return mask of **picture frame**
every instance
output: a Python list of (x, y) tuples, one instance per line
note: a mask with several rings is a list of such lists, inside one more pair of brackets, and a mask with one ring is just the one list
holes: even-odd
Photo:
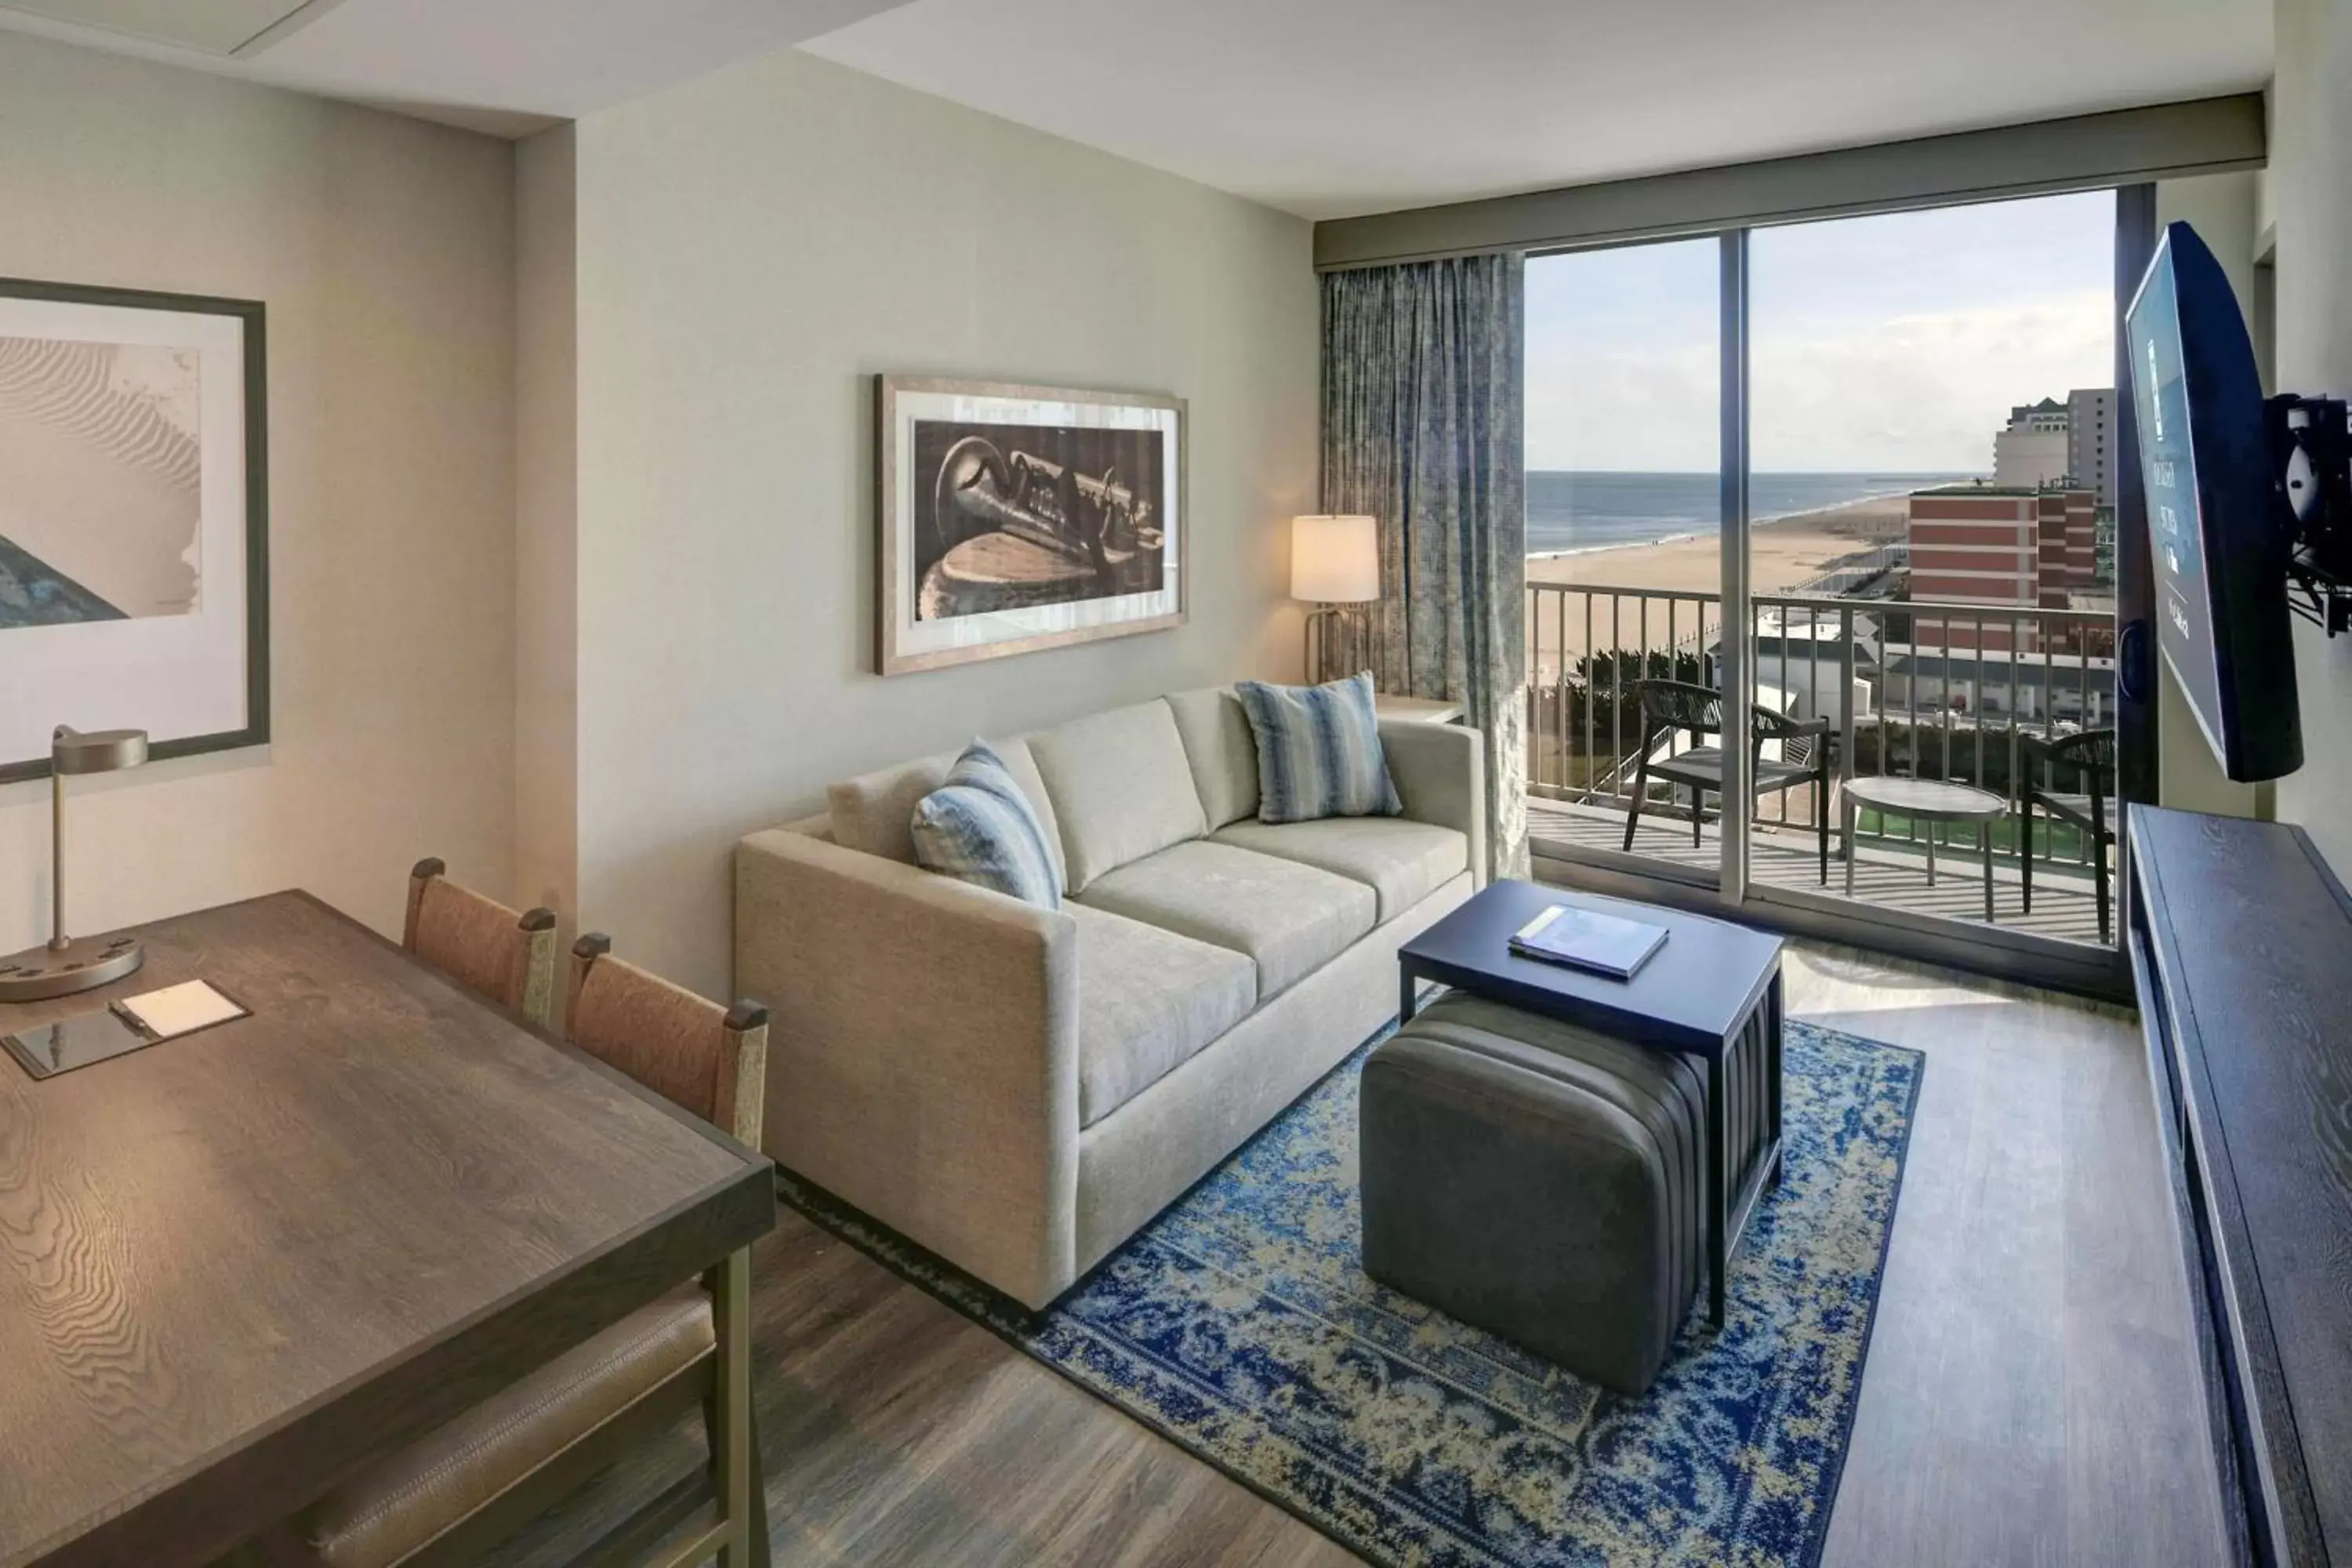
[(886, 374), (875, 377), (877, 479), (877, 671), (894, 676), (1181, 626), (1189, 613), (1188, 407), (1174, 395)]
[(0, 278), (0, 783), (47, 775), (54, 727), (145, 729), (152, 760), (266, 744), (270, 735), (267, 350), (266, 307), (255, 300)]

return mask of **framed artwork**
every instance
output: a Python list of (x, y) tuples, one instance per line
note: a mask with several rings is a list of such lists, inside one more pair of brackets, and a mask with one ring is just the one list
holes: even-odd
[(878, 479), (877, 664), (885, 677), (1175, 626), (1186, 619), (1186, 408), (1181, 399), (1160, 395), (887, 375), (877, 377)]
[(146, 729), (157, 759), (257, 744), (269, 739), (265, 309), (257, 302), (0, 279), (0, 782), (46, 774), (54, 727)]

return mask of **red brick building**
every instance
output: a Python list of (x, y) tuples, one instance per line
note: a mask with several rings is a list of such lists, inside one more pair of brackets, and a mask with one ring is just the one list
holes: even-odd
[[(2068, 608), (2073, 592), (2094, 584), (2095, 492), (2084, 489), (1953, 486), (1913, 493), (1907, 503), (1911, 599), (1987, 606), (1988, 612), (2025, 607)], [(1922, 615), (1915, 618), (1913, 641), (1918, 646), (1979, 647), (1975, 620)], [(1983, 625), (1981, 647), (2000, 649), (2012, 647), (2012, 622), (1990, 613)], [(2021, 647), (2036, 646), (2032, 626), (2026, 626)]]

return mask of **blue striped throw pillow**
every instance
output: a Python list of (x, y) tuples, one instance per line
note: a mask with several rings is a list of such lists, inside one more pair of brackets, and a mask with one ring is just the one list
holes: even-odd
[(1309, 688), (1241, 681), (1234, 689), (1255, 732), (1260, 773), (1260, 821), (1273, 824), (1305, 821), (1332, 816), (1401, 814), (1402, 807), (1388, 772), (1378, 730), (1371, 674), (1368, 673)]
[(1002, 761), (984, 742), (975, 741), (961, 753), (941, 785), (919, 802), (910, 824), (918, 863), (926, 869), (985, 887), (1038, 907), (1055, 910), (1061, 903), (1059, 884), (1039, 818)]

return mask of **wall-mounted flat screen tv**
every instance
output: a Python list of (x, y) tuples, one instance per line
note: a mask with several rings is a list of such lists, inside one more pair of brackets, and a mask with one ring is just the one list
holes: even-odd
[(2275, 778), (2301, 767), (2302, 746), (2286, 584), (2289, 542), (2276, 521), (2273, 469), (2257, 364), (2239, 306), (2220, 263), (2187, 223), (2168, 224), (2125, 318), (2133, 398), (2154, 568), (2156, 643), (2228, 777), (2241, 782)]

